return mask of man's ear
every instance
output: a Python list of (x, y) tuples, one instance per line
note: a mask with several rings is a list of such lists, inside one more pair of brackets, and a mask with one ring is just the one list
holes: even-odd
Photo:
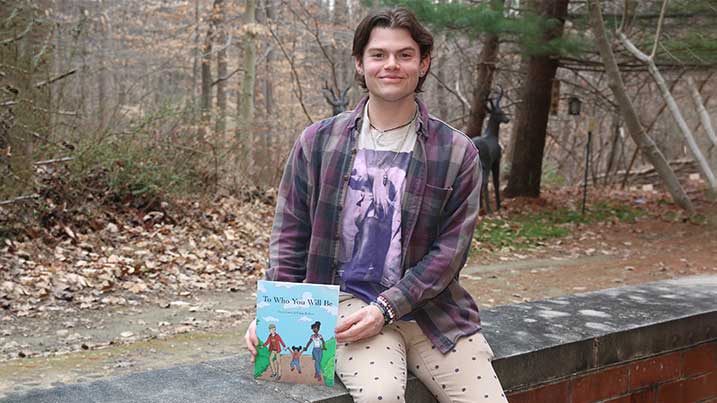
[(356, 71), (359, 75), (363, 75), (364, 74), (363, 69), (361, 58), (357, 57), (354, 57), (355, 67)]
[(431, 63), (431, 55), (429, 54), (422, 58), (422, 59), (419, 66), (420, 70), (423, 74), (421, 75), (426, 75), (430, 67)]

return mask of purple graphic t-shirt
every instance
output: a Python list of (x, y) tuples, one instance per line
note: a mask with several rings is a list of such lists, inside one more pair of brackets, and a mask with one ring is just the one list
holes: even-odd
[(362, 128), (358, 140), (358, 149), (349, 181), (349, 185), (342, 212), (342, 239), (339, 257), (342, 290), (350, 293), (367, 302), (374, 300), (379, 293), (398, 282), (402, 275), (400, 267), (401, 253), (401, 199), (403, 194), (407, 169), (416, 140), (415, 120), (408, 126), (382, 133), (370, 127), (367, 111), (365, 109)]

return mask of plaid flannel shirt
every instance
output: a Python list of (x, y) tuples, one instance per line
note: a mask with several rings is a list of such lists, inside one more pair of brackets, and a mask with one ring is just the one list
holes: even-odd
[[(478, 307), (470, 295), (459, 283), (459, 273), (467, 258), (478, 214), (481, 170), (477, 149), (466, 135), (428, 114), (425, 104), (417, 99), (420, 119), (417, 128), (417, 139), (408, 169), (401, 207), (402, 252), (401, 265), (404, 275), (395, 285), (381, 293), (400, 318), (410, 313), (424, 333), (439, 350), (445, 353), (451, 350), (459, 338), (481, 330)], [(340, 219), (351, 169), (353, 165), (363, 109), (368, 98), (364, 98), (355, 109), (313, 124), (304, 130), (296, 141), (290, 154), (280, 184), (269, 250), (269, 268), (265, 276), (268, 280), (328, 284), (337, 284), (338, 254), (340, 246)]]

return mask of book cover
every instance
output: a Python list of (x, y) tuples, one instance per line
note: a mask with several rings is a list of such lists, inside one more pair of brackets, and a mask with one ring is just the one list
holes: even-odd
[(335, 330), (338, 312), (339, 286), (327, 285), (266, 281), (262, 280), (257, 282), (257, 308), (256, 331), (259, 342), (255, 364), (255, 378), (283, 382), (313, 384), (334, 385), (334, 369), (336, 345)]

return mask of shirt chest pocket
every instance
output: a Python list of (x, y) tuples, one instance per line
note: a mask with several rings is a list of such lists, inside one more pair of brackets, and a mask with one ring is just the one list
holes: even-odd
[(426, 238), (431, 241), (437, 237), (445, 206), (452, 192), (452, 188), (445, 188), (433, 186), (426, 184), (416, 224), (415, 233), (417, 237)]

